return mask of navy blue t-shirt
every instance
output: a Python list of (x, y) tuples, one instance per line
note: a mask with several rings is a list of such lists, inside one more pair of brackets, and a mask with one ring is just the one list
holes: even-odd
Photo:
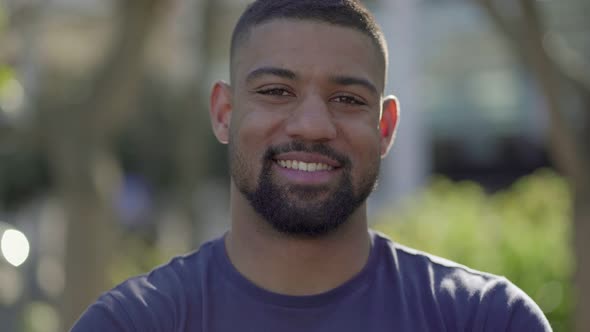
[(531, 332), (551, 331), (549, 324), (538, 306), (521, 290), (504, 278), (476, 271), (446, 260), (402, 246), (372, 231), (373, 246), (367, 263), (361, 272), (343, 285), (321, 294), (309, 296), (287, 296), (261, 289), (242, 276), (229, 261), (222, 238), (206, 243), (195, 253), (177, 258), (145, 275), (130, 279), (100, 297), (97, 302), (89, 307), (72, 329), (73, 332), (135, 331), (148, 332), (249, 332), (277, 331), (284, 332), (307, 331), (329, 332), (416, 331), (498, 331)]

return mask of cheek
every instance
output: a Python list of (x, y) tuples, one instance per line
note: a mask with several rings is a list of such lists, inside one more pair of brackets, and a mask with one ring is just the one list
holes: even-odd
[(280, 120), (275, 115), (260, 111), (249, 111), (238, 117), (232, 122), (231, 129), (231, 138), (239, 149), (243, 156), (252, 162), (258, 162), (272, 143), (272, 139), (279, 126)]
[(240, 135), (244, 137), (255, 138), (257, 137), (262, 138), (269, 134), (273, 127), (273, 122), (271, 117), (258, 113), (248, 113), (243, 119), (239, 127)]
[(380, 159), (381, 142), (379, 130), (376, 125), (373, 125), (373, 121), (357, 121), (348, 123), (342, 125), (342, 132), (346, 139), (349, 156), (352, 160), (354, 165), (358, 168), (359, 166), (363, 169), (374, 166), (375, 161)]

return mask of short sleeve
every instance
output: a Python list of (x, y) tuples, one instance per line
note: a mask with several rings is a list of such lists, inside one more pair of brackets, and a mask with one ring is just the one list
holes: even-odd
[(513, 310), (509, 327), (509, 331), (551, 332), (552, 330), (545, 316), (539, 306), (527, 295), (524, 292), (517, 288), (513, 306)]
[[(487, 321), (494, 325), (490, 331), (497, 331), (518, 332), (522, 331), (535, 332), (552, 332), (552, 328), (546, 318), (539, 306), (524, 292), (519, 288), (507, 280), (503, 278), (503, 282), (500, 282), (495, 288), (496, 294), (494, 294), (490, 311)], [(496, 325), (501, 323), (503, 326)]]

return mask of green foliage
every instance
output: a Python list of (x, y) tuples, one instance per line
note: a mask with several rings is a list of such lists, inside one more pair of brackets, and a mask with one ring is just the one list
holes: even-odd
[(544, 311), (556, 332), (572, 330), (572, 292), (573, 258), (570, 246), (571, 224), (571, 197), (565, 180), (551, 171), (543, 170), (519, 180), (508, 190), (489, 195), (478, 185), (470, 182), (454, 183), (444, 178), (435, 178), (429, 187), (404, 205), (403, 211), (386, 211), (381, 215), (375, 228), (389, 235), (399, 242), (458, 262), (479, 270), (505, 276), (521, 288), (535, 300)]

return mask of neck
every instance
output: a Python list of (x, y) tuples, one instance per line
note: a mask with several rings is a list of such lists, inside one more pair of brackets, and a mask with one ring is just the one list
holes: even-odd
[(303, 238), (282, 234), (276, 231), (253, 210), (245, 198), (237, 190), (232, 190), (232, 228), (225, 239), (228, 256), (235, 267), (242, 275), (260, 287), (273, 292), (288, 295), (309, 295), (321, 293), (340, 286), (362, 270), (367, 261), (371, 245), (367, 227), (366, 208), (365, 203), (355, 211), (348, 221), (330, 234), (316, 238)]

